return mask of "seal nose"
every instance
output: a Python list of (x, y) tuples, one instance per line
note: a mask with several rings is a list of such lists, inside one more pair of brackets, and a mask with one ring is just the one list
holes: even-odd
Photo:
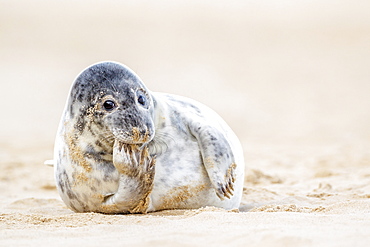
[(137, 143), (147, 142), (148, 138), (149, 138), (149, 134), (147, 126), (143, 126), (143, 127), (139, 129), (138, 127), (133, 127), (132, 130), (132, 134), (133, 140)]
[(140, 134), (143, 136), (145, 136), (148, 132), (147, 128), (148, 127), (144, 126), (144, 129), (140, 131)]
[(149, 130), (147, 126), (144, 126), (144, 129), (141, 130), (140, 133), (144, 141), (144, 142), (148, 141), (149, 137), (150, 139), (150, 134)]

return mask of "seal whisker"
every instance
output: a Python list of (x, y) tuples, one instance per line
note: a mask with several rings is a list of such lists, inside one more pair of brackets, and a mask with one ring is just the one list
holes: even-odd
[(160, 131), (162, 132), (157, 132), (155, 136), (149, 145), (149, 148), (153, 154), (158, 155), (160, 155), (167, 151), (169, 148), (169, 143), (174, 142), (175, 142), (175, 139), (168, 133), (164, 132)]
[(154, 155), (161, 155), (163, 152), (161, 148), (161, 144), (158, 144), (158, 141), (154, 141), (154, 140), (149, 143), (148, 148), (151, 154)]
[(115, 138), (113, 134), (109, 131), (105, 131), (103, 132), (98, 136), (102, 139), (101, 140), (108, 142), (110, 144), (112, 144), (114, 142)]

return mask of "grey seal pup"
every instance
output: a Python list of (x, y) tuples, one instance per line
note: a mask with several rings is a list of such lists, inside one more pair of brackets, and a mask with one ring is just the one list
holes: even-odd
[(239, 208), (242, 195), (244, 179), (244, 163), (243, 150), (237, 137), (226, 123), (215, 112), (199, 102), (180, 96), (149, 91), (138, 76), (126, 66), (115, 62), (101, 62), (90, 66), (79, 74), (72, 85), (56, 136), (54, 152), (54, 170), (57, 188), (62, 199), (69, 208), (76, 212), (129, 213), (143, 213), (168, 209), (191, 209), (210, 206), (232, 209)]

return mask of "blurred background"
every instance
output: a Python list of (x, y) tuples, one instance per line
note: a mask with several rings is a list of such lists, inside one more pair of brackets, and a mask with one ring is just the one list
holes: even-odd
[(43, 148), (52, 156), (53, 141), (71, 83), (80, 71), (98, 61), (113, 60), (126, 64), (138, 74), (152, 91), (159, 91), (191, 97), (211, 107), (227, 121), (246, 146), (256, 143), (319, 143), (330, 143), (363, 140), (370, 140), (370, 2), (365, 0), (352, 1), (348, 0), (295, 0), (181, 1), (140, 1), (20, 1), (0, 1), (0, 98), (1, 114), (0, 147), (29, 148)]

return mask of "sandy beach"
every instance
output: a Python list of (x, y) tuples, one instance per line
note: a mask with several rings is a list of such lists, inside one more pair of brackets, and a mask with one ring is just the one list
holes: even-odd
[[(369, 2), (364, 1), (271, 1), (161, 1), (154, 3), (147, 1), (80, 1), (71, 2), (57, 1), (0, 1), (0, 90), (1, 94), (0, 163), (0, 246), (239, 246), (368, 246), (370, 239), (370, 28)], [(52, 159), (55, 135), (71, 83), (81, 70), (94, 63), (105, 60), (113, 60), (126, 64), (134, 70), (151, 90), (187, 96), (206, 104), (220, 114), (236, 133), (243, 146), (246, 166), (243, 199), (239, 210), (228, 211), (212, 207), (190, 210), (169, 210), (146, 214), (124, 215), (108, 215), (92, 213), (74, 213), (65, 206), (56, 191), (53, 168), (43, 164), (44, 160)]]

